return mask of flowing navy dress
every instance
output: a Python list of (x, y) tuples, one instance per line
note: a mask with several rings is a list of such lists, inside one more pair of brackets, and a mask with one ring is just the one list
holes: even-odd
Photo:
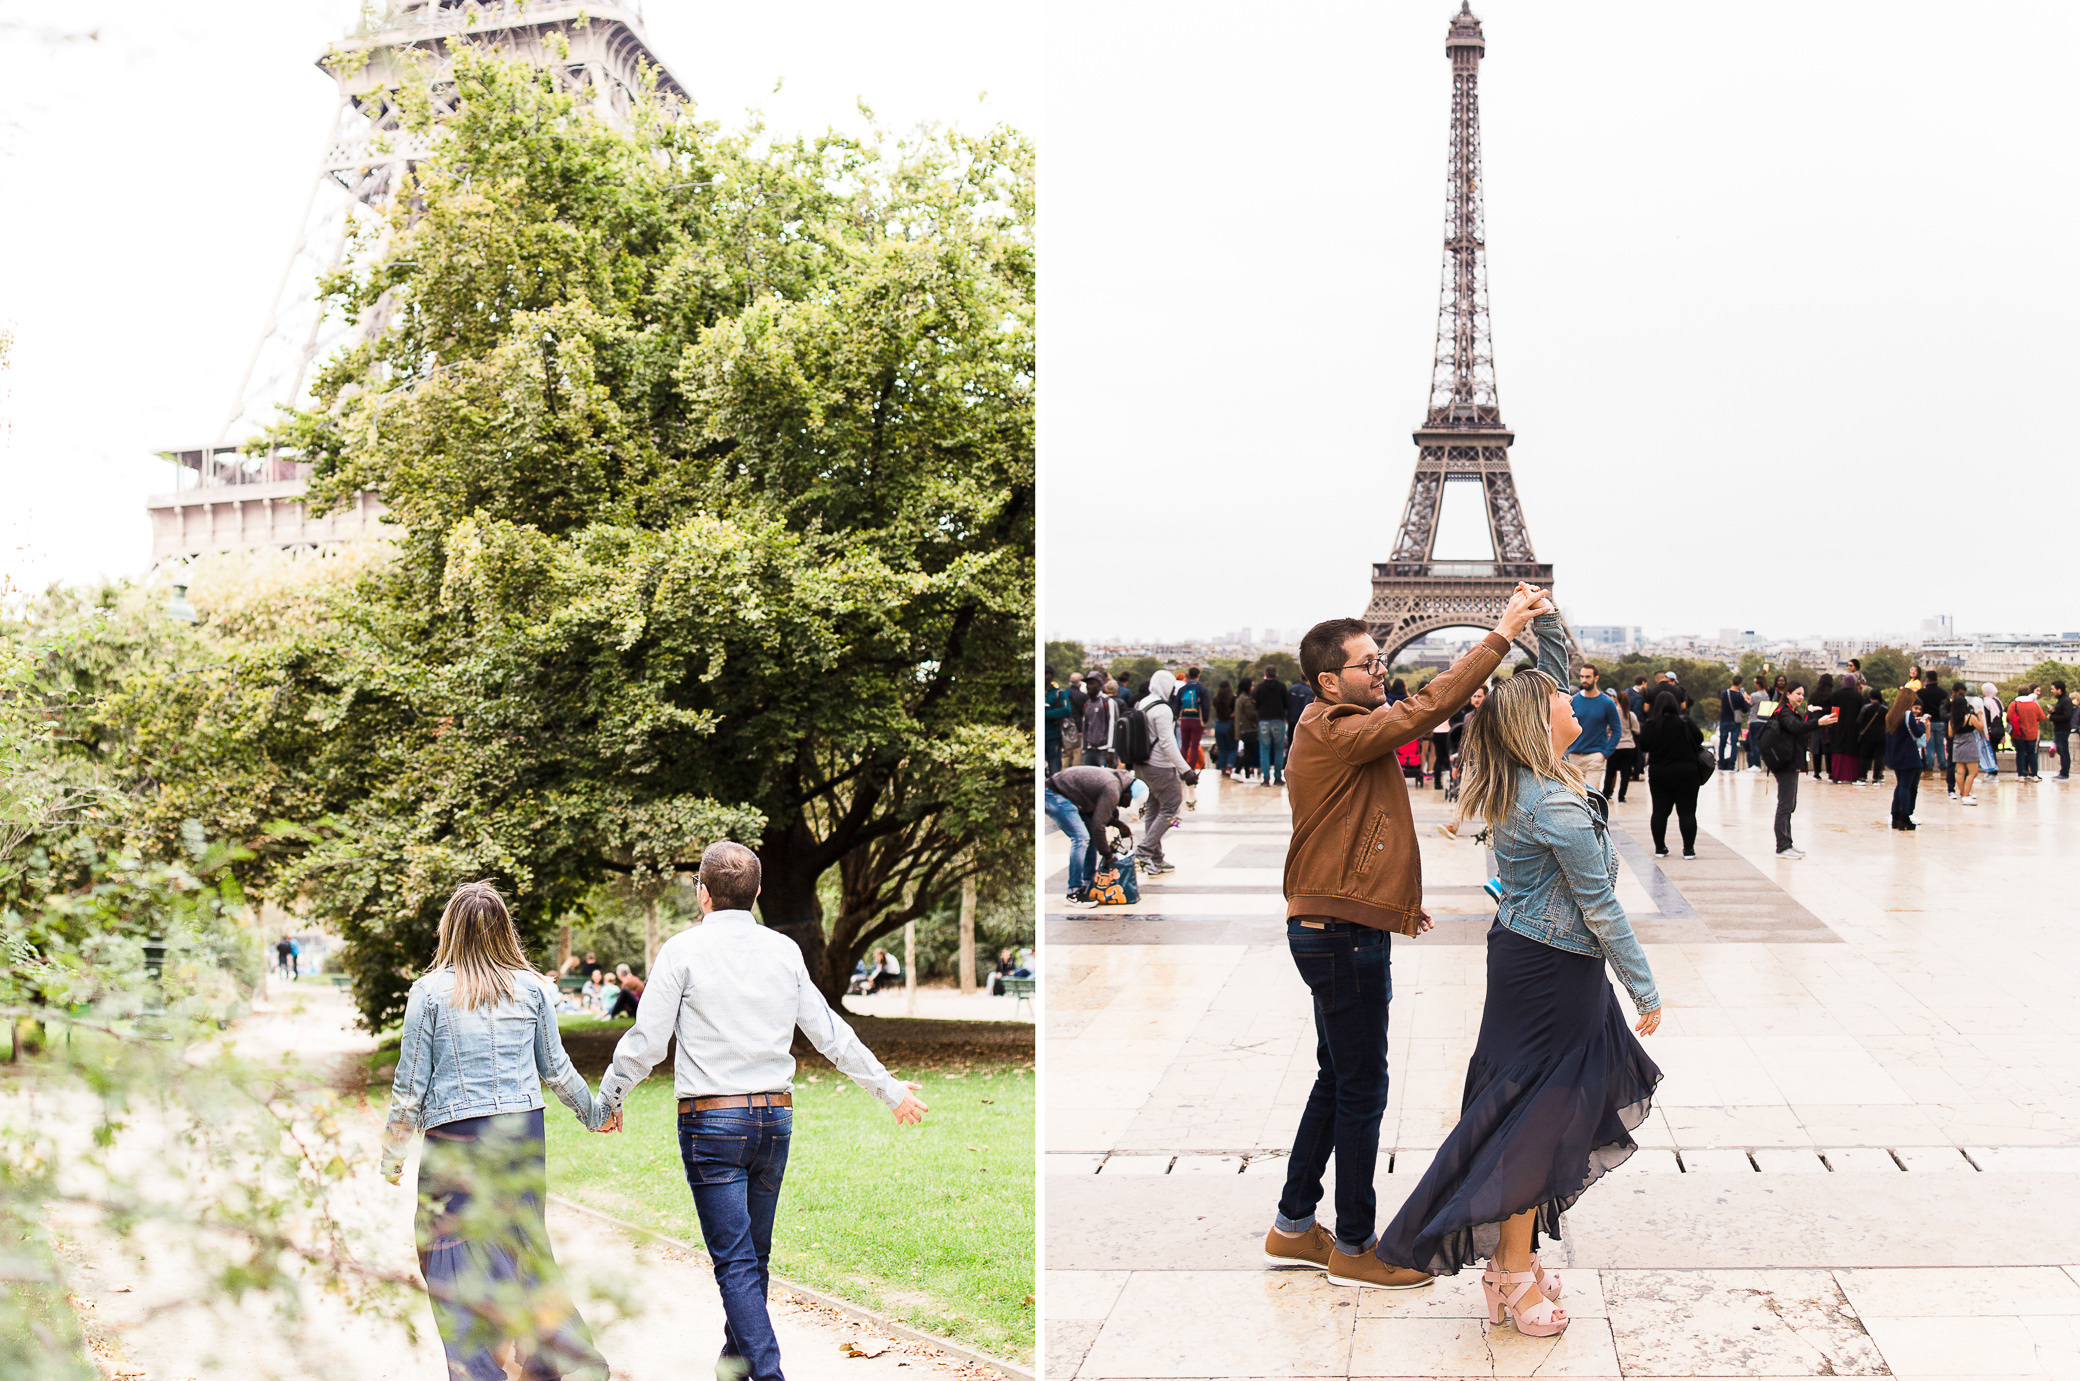
[(462, 1119), (426, 1129), (419, 1170), (419, 1204), (416, 1227), (419, 1258), (452, 1377), (481, 1381), (506, 1381), (499, 1354), (513, 1349), (526, 1381), (573, 1376), (589, 1381), (607, 1381), (609, 1369), (570, 1297), (550, 1246), (544, 1219), (546, 1185), (544, 1112), (540, 1109)]
[(1383, 1262), (1450, 1275), (1495, 1255), (1502, 1220), (1536, 1208), (1534, 1240), (1560, 1237), (1560, 1217), (1586, 1189), (1637, 1149), (1630, 1133), (1646, 1118), (1661, 1072), (1641, 1046), (1608, 980), (1603, 957), (1564, 951), (1517, 934), (1496, 922), (1488, 932), (1487, 992), (1481, 1028), (1466, 1077), (1460, 1121), (1375, 1247)]

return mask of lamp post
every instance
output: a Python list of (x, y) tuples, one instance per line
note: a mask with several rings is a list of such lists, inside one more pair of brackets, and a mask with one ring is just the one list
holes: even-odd
[(157, 1039), (166, 1038), (165, 1033), (152, 1029), (166, 1013), (163, 985), (163, 969), (168, 945), (156, 926), (142, 946), (148, 984), (143, 1007), (137, 1027), (139, 1033)]

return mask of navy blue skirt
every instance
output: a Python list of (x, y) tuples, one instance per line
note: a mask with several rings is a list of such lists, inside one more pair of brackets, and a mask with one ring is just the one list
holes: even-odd
[(1661, 1072), (1645, 1052), (1607, 979), (1602, 957), (1573, 954), (1518, 935), (1496, 923), (1488, 931), (1487, 993), (1481, 1028), (1465, 1081), (1460, 1120), (1380, 1240), (1375, 1252), (1383, 1262), (1449, 1275), (1494, 1256), (1502, 1220), (1536, 1209), (1534, 1240), (1560, 1237), (1560, 1217), (1590, 1185), (1637, 1150), (1630, 1133), (1647, 1117)]
[(506, 1381), (501, 1355), (515, 1355), (528, 1381), (571, 1376), (606, 1381), (609, 1369), (570, 1298), (547, 1237), (543, 1207), (546, 1191), (544, 1112), (537, 1110), (458, 1120), (427, 1129), (418, 1172), (419, 1199), (416, 1228), (419, 1259), (452, 1375), (479, 1381)]

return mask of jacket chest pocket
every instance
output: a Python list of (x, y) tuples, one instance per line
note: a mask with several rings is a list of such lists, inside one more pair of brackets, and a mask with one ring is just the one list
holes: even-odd
[(1365, 875), (1372, 863), (1384, 850), (1384, 842), (1387, 835), (1388, 811), (1378, 810), (1373, 813), (1363, 831), (1352, 871), (1357, 876)]

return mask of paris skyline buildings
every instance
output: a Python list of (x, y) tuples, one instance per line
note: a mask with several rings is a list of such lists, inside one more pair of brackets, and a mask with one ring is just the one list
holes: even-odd
[[(1488, 38), (1482, 85), (1487, 241), (1497, 369), (1526, 516), (1570, 606), (1586, 621), (1670, 627), (1914, 627), (1929, 608), (1953, 609), (1960, 627), (2063, 628), (2074, 619), (2052, 556), (2065, 445), (2002, 419), (1995, 397), (2057, 397), (2073, 367), (2075, 197), (2045, 174), (2068, 159), (2069, 99), (2045, 46), (2071, 41), (2075, 16), (2035, 3), (1990, 16), (1891, 7), (1759, 5), (1728, 16), (1496, 0), (1474, 6)], [(1050, 638), (1090, 627), (1230, 628), (1362, 613), (1371, 563), (1386, 558), (1415, 459), (1435, 322), (1450, 81), (1442, 41), (1456, 6), (1334, 6), (1248, 18), (1240, 8), (1153, 4), (1103, 26), (1106, 42), (1052, 44), (1043, 305), (1043, 631)], [(1099, 6), (1056, 6), (1053, 34), (1085, 34)], [(1334, 502), (1308, 504), (1307, 488), (1329, 466), (1344, 482)], [(1446, 534), (1480, 528), (1477, 505), (1443, 515)], [(1141, 513), (1092, 508), (1099, 494), (1140, 495)], [(1141, 150), (1138, 162), (1101, 157), (1109, 146)]]

